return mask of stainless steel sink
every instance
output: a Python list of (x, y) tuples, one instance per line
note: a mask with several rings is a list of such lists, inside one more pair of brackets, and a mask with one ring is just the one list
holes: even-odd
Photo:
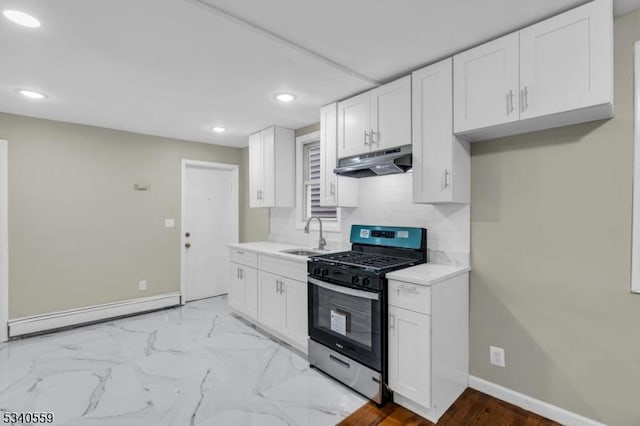
[(300, 256), (309, 256), (321, 254), (320, 252), (307, 250), (303, 249), (291, 249), (287, 250), (281, 250), (282, 253), (290, 254)]

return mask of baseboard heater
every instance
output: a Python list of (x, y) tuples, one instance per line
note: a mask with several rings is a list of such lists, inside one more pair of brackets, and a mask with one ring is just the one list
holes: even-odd
[(133, 315), (181, 305), (181, 293), (169, 293), (166, 294), (92, 306), (14, 319), (8, 321), (9, 338), (24, 337), (30, 335), (60, 330), (66, 328), (99, 322), (111, 319)]

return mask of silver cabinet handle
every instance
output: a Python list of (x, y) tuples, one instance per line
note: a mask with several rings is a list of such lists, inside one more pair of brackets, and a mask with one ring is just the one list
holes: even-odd
[(377, 140), (374, 140), (374, 135), (376, 135), (376, 132), (372, 129), (371, 128), (370, 135), (370, 145), (373, 145), (375, 143), (376, 145), (380, 145), (379, 144)]
[(369, 146), (369, 142), (368, 141), (369, 135), (367, 131), (365, 129), (364, 134), (364, 144), (365, 146)]
[(240, 276), (240, 268), (237, 268), (237, 271), (236, 278), (238, 278), (239, 280)]
[(395, 330), (395, 315), (391, 313), (389, 315), (389, 329), (391, 330)]
[(445, 169), (444, 172), (444, 189), (447, 189), (449, 186), (449, 181), (448, 176), (449, 178), (449, 173), (448, 169)]
[(276, 289), (276, 293), (280, 293), (279, 286), (280, 281), (278, 280), (275, 281)]
[(526, 86), (524, 86), (524, 110), (527, 110), (529, 106), (528, 103), (528, 87)]
[(520, 93), (519, 100), (519, 106), (520, 112), (524, 112), (524, 90), (521, 89), (519, 93)]
[(332, 183), (330, 185), (330, 195), (335, 195), (335, 185), (336, 184)]
[(415, 294), (418, 292), (416, 287), (414, 286), (409, 287), (404, 285), (400, 285), (398, 288), (398, 294), (400, 290), (405, 291), (410, 293)]
[(243, 279), (243, 269), (241, 268), (239, 269), (240, 279)]
[(510, 112), (514, 112), (514, 105), (513, 100), (514, 94), (512, 89), (510, 89), (509, 92), (510, 101), (509, 102), (510, 108)]
[(508, 93), (505, 95), (506, 99), (506, 111), (507, 115), (509, 115), (514, 111), (513, 102), (513, 90), (510, 89)]
[(510, 108), (509, 93), (505, 94), (506, 108), (506, 114), (509, 115), (510, 115)]

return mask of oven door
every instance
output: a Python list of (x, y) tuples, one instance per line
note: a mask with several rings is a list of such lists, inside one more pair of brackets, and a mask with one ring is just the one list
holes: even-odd
[(310, 277), (308, 278), (309, 334), (310, 338), (379, 372), (382, 372), (382, 339), (381, 332), (383, 324), (382, 292), (367, 291), (336, 285)]

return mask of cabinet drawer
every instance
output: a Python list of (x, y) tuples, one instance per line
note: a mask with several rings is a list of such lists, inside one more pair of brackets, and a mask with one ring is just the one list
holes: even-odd
[(394, 306), (425, 314), (431, 314), (431, 287), (398, 281), (390, 280), (388, 284), (388, 304)]
[(259, 257), (259, 270), (268, 272), (303, 282), (307, 282), (307, 263), (292, 261), (276, 257), (261, 254)]
[(257, 269), (258, 261), (258, 257), (257, 253), (255, 253), (239, 249), (231, 248), (229, 251), (229, 261), (240, 264), (252, 267)]

